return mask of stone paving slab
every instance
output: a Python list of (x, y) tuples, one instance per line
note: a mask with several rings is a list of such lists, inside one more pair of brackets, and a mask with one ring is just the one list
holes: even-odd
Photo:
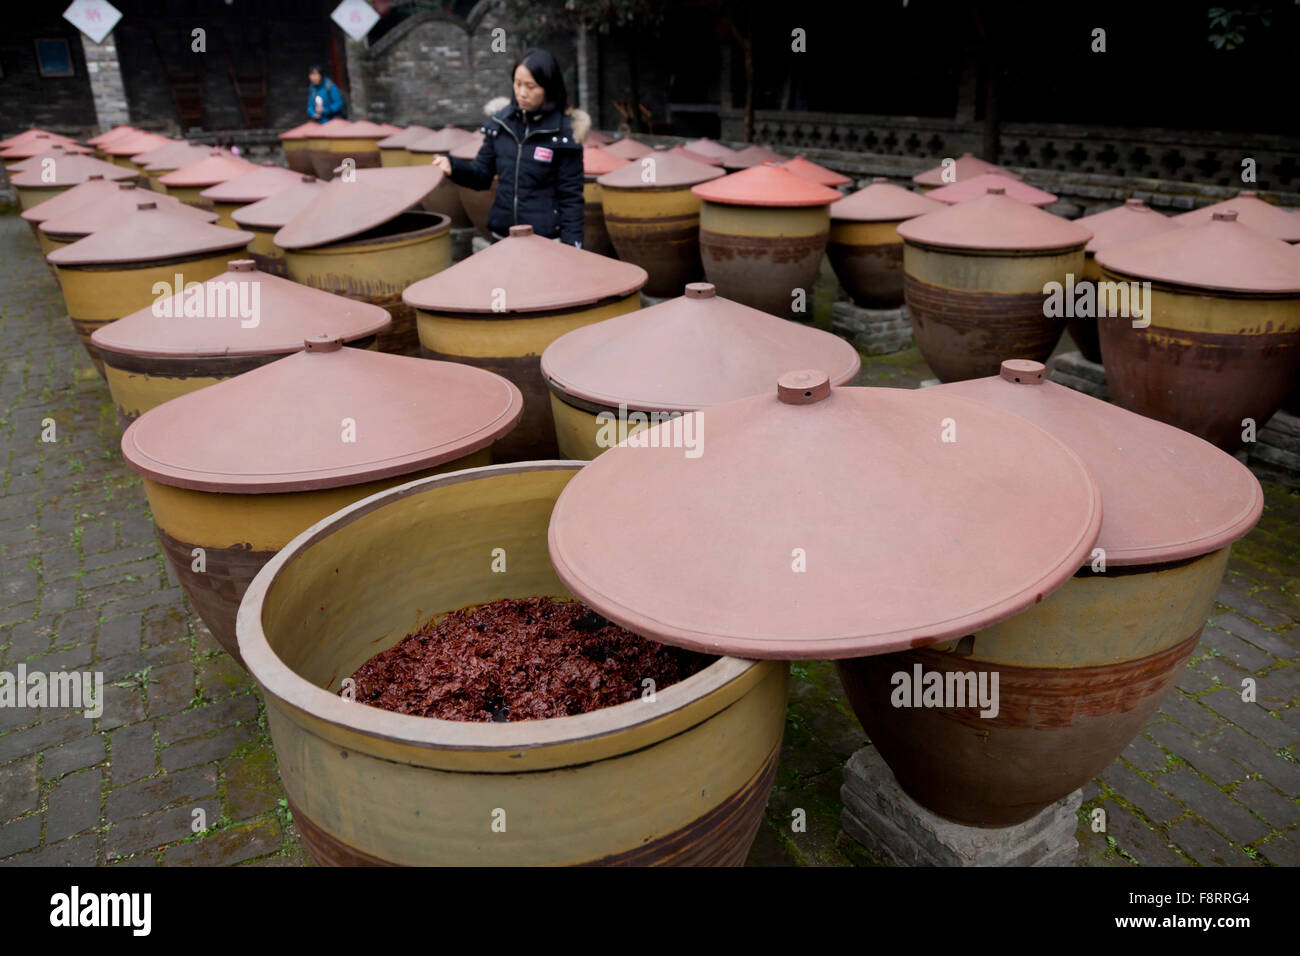
[[(103, 713), (91, 719), (71, 711), (0, 707), (0, 862), (9, 865), (309, 865), (283, 797), (262, 703), (250, 678), (223, 654), (165, 571), (139, 481), (123, 464), (110, 397), (71, 330), (55, 283), (26, 225), (14, 214), (0, 219), (0, 483), (0, 671), (87, 669), (104, 673)], [(1078, 832), (1080, 865), (1297, 865), (1300, 861), (1300, 668), (1300, 495), (1266, 483), (1266, 511), (1258, 529), (1236, 547), (1211, 625), (1170, 701), (1115, 763), (1085, 789)], [(754, 865), (870, 865), (873, 861), (839, 833), (843, 765), (867, 740), (847, 704), (832, 663), (795, 662), (782, 758), (772, 796), (749, 862)], [(865, 360), (856, 384), (915, 388), (932, 375), (915, 348)], [(827, 268), (816, 290), (814, 325), (828, 329), (838, 290)], [(1107, 832), (1092, 832), (1090, 810), (1106, 809)], [(1254, 680), (1255, 702), (1241, 701), (1242, 681)], [(47, 419), (53, 419), (57, 442), (40, 441)]]

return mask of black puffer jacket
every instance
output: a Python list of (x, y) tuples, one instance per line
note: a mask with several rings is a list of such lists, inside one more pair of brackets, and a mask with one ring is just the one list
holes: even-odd
[(494, 176), (498, 177), (497, 195), (487, 222), (491, 231), (504, 237), (512, 224), (530, 224), (538, 235), (581, 247), (584, 230), (584, 173), (582, 144), (574, 132), (572, 116), (555, 111), (524, 113), (514, 102), (487, 118), (482, 128), (486, 137), (474, 161), (451, 158), (453, 182), (474, 189), (489, 189)]

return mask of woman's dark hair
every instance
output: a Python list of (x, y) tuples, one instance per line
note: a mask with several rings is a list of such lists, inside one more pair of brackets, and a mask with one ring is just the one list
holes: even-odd
[(514, 73), (520, 65), (526, 66), (534, 79), (544, 90), (543, 112), (556, 111), (563, 113), (567, 108), (567, 90), (559, 64), (549, 51), (541, 48), (530, 48), (523, 53), (511, 68), (511, 83), (513, 88)]
[(325, 78), (325, 74), (321, 67), (314, 64), (310, 66), (309, 65), (308, 74), (316, 73), (321, 75), (323, 80)]

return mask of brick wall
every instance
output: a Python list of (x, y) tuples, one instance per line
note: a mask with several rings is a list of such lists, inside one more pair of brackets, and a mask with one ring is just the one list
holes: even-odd
[[(94, 129), (96, 121), (86, 66), (78, 31), (60, 17), (63, 7), (44, 3), (33, 9), (10, 10), (4, 30), (0, 32), (0, 128), (6, 136), (34, 125), (67, 133), (78, 133)], [(65, 39), (68, 43), (75, 75), (69, 77), (41, 77), (34, 42), (38, 39)]]
[(106, 131), (117, 125), (127, 123), (130, 118), (126, 92), (120, 67), (114, 34), (110, 33), (103, 42), (98, 44), (83, 35), (81, 42), (93, 98), (95, 112), (99, 128)]

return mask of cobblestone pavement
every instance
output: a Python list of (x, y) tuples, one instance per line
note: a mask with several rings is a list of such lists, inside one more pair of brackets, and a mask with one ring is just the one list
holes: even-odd
[[(0, 672), (101, 671), (106, 691), (102, 716), (89, 719), (71, 711), (0, 707), (0, 861), (10, 864), (295, 865), (309, 863), (284, 804), (262, 704), (251, 680), (218, 648), (165, 570), (139, 480), (124, 466), (108, 394), (70, 329), (57, 288), (25, 224), (14, 215), (0, 217), (0, 448)], [(1266, 510), (1259, 527), (1236, 548), (1215, 615), (1175, 694), (1137, 740), (1088, 790), (1080, 819), (1081, 862), (1088, 865), (1284, 865), (1300, 863), (1300, 771), (1295, 752), (1300, 739), (1300, 627), (1300, 497), (1268, 484)], [(841, 865), (871, 862), (839, 836), (841, 765), (866, 740), (842, 695), (833, 666), (823, 662), (796, 663), (780, 770), (751, 865)], [(866, 361), (858, 383), (914, 387), (931, 376), (915, 350)], [(1097, 805), (1108, 810), (1108, 833), (1092, 833), (1086, 813)], [(1241, 702), (1241, 681), (1257, 681), (1258, 703)], [(793, 810), (806, 811), (807, 832), (791, 832)], [(57, 441), (40, 440), (49, 418)]]

